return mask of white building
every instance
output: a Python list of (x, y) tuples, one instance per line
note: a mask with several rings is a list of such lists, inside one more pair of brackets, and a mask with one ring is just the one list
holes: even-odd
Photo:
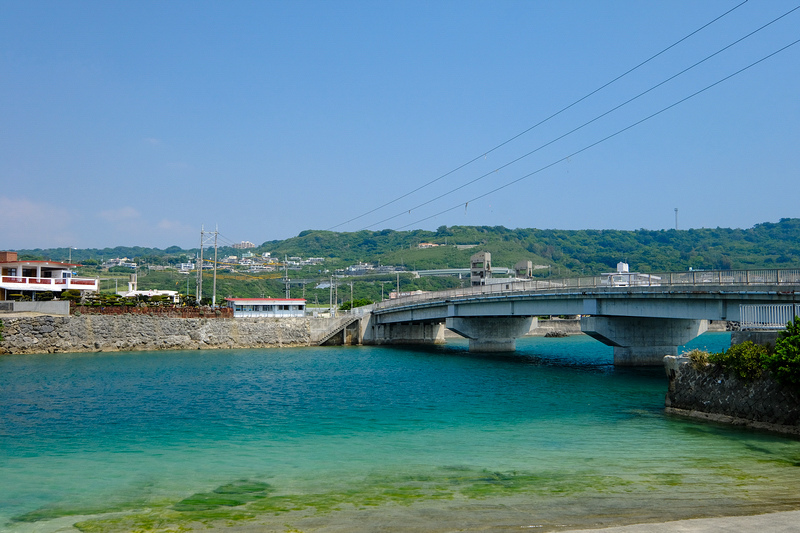
[(233, 309), (235, 318), (246, 317), (267, 317), (271, 318), (290, 317), (301, 317), (305, 316), (306, 299), (278, 298), (226, 298), (229, 307)]
[(19, 261), (17, 252), (0, 252), (0, 300), (8, 300), (10, 294), (25, 294), (30, 296), (34, 299), (37, 292), (49, 291), (57, 294), (68, 289), (84, 291), (97, 291), (100, 282), (96, 279), (76, 277), (70, 269), (79, 265), (50, 261)]
[(649, 286), (660, 285), (661, 276), (633, 272), (629, 272), (629, 265), (623, 262), (617, 263), (617, 272), (613, 273), (605, 273), (601, 274), (601, 285), (617, 287), (624, 286)]
[(138, 290), (138, 278), (137, 274), (131, 274), (128, 284), (128, 291), (119, 291), (116, 293), (123, 297), (130, 298), (134, 298), (138, 296), (146, 296), (151, 298), (155, 296), (163, 296), (169, 298), (172, 303), (176, 304), (180, 303), (180, 297), (178, 291), (150, 289), (146, 290)]

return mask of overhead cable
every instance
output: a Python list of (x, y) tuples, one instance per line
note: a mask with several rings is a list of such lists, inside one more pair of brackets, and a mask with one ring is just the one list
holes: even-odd
[(504, 169), (568, 136), (576, 132), (660, 87), (681, 75), (689, 71), (766, 28), (800, 8), (797, 6), (749, 33), (671, 76), (620, 104), (598, 115), (575, 128), (553, 139), (501, 166), (437, 196), (394, 215), (381, 220), (361, 229), (365, 229), (392, 220), (412, 211), (441, 199)]
[(329, 231), (364, 217), (407, 197), (429, 186), (462, 169), (504, 146), (554, 118), (614, 83), (648, 63), (691, 37), (729, 14), (749, 1), (745, 0), (710, 21), (633, 67), (573, 102), (512, 137), (442, 175), (392, 200), (348, 220), (328, 228)]
[(462, 202), (454, 206), (439, 212), (398, 228), (400, 230), (410, 227), (461, 207), (467, 204), (486, 197), (519, 182), (550, 168), (625, 132), (685, 102), (751, 68), (799, 43), (799, 39), (787, 45), (717, 81), (677, 101), (672, 104), (613, 133), (547, 165), (507, 183), (468, 200), (466, 203)]

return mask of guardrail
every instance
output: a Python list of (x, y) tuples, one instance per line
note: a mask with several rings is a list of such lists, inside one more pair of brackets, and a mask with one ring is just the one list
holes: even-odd
[(410, 295), (374, 304), (375, 311), (383, 309), (406, 305), (410, 303), (476, 296), (498, 295), (516, 292), (531, 292), (555, 290), (593, 288), (672, 287), (731, 285), (742, 286), (771, 285), (800, 285), (800, 269), (769, 269), (761, 270), (690, 271), (654, 273), (633, 277), (635, 273), (621, 273), (625, 276), (631, 276), (629, 282), (620, 285), (611, 278), (619, 273), (609, 275), (572, 278), (500, 282), (495, 278), (493, 284)]
[(740, 305), (740, 328), (743, 330), (778, 330), (785, 329), (788, 322), (793, 321), (796, 316), (800, 316), (800, 304), (768, 304), (744, 305)]

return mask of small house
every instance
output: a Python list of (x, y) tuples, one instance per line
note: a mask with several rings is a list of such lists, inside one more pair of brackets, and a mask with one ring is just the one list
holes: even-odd
[(19, 260), (16, 252), (5, 251), (0, 253), (0, 300), (9, 299), (11, 294), (21, 294), (36, 299), (36, 294), (47, 291), (57, 295), (68, 289), (76, 289), (82, 291), (98, 291), (99, 279), (77, 278), (71, 269), (79, 265), (54, 261), (30, 260)]
[(251, 317), (266, 317), (270, 318), (301, 317), (305, 316), (306, 299), (278, 298), (226, 298), (227, 306), (233, 309), (234, 318)]

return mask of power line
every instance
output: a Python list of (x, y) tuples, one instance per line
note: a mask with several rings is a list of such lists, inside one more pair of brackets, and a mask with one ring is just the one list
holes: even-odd
[(469, 200), (401, 227), (397, 230), (401, 230), (454, 210), (499, 191), (550, 168), (598, 145), (659, 115), (716, 86), (764, 61), (793, 46), (800, 43), (800, 38), (725, 77), (677, 101), (672, 104), (613, 133), (547, 165)]
[(662, 86), (752, 36), (797, 10), (799, 5), (711, 54), (631, 98), (600, 114), (567, 132), (551, 140), (499, 167), (437, 196), (394, 215), (373, 223), (369, 226), (361, 228), (361, 230), (395, 219), (405, 214), (436, 201), (504, 169), (574, 133)]
[(390, 201), (348, 220), (328, 228), (329, 231), (364, 217), (407, 197), (445, 178), (504, 146), (554, 118), (643, 66), (729, 14), (749, 1), (745, 0), (737, 5), (710, 21), (633, 67), (568, 105), (512, 137), (440, 176)]

